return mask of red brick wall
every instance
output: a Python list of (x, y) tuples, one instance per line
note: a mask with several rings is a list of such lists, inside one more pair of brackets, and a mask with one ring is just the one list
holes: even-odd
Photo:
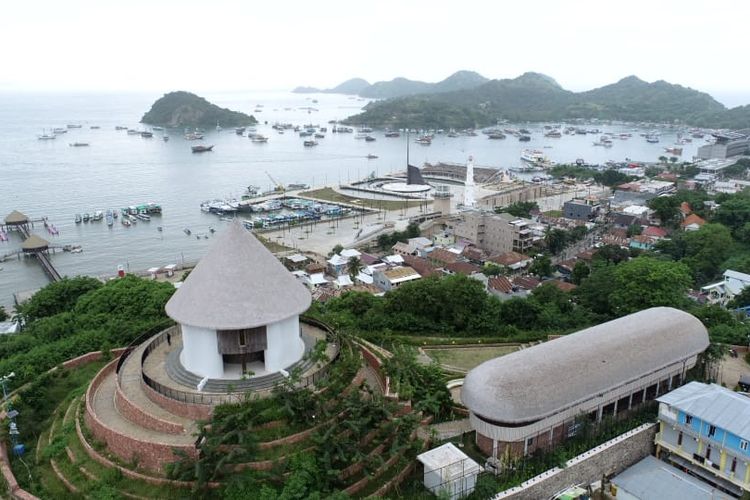
[(195, 420), (210, 420), (214, 408), (210, 405), (184, 403), (167, 397), (157, 392), (147, 385), (142, 380), (141, 386), (149, 399), (166, 410), (176, 415)]
[[(93, 351), (95, 352), (90, 352), (72, 359), (66, 361), (62, 363), (64, 368), (74, 368), (102, 359), (102, 351)], [(114, 358), (118, 358), (120, 354), (126, 350), (126, 348), (119, 348), (115, 349), (110, 350)]]
[(85, 420), (88, 427), (96, 438), (107, 443), (108, 450), (126, 461), (137, 460), (139, 465), (146, 469), (161, 472), (164, 464), (177, 460), (172, 449), (177, 448), (183, 451), (189, 456), (197, 456), (197, 449), (193, 446), (176, 446), (155, 442), (151, 442), (126, 436), (107, 426), (95, 413), (93, 409), (93, 398), (97, 389), (104, 379), (114, 371), (116, 367), (117, 359), (108, 364), (94, 377), (86, 393), (86, 407)]
[(177, 423), (167, 421), (153, 415), (149, 414), (128, 400), (122, 390), (118, 379), (115, 395), (115, 404), (119, 412), (128, 420), (142, 427), (171, 434), (182, 434), (185, 430), (183, 426)]

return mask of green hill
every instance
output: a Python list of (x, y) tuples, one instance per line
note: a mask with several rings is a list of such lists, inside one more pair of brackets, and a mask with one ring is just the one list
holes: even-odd
[(553, 78), (542, 74), (529, 72), (513, 79), (492, 80), (471, 88), (439, 93), (433, 92), (370, 103), (361, 114), (349, 118), (347, 122), (353, 124), (366, 124), (377, 127), (444, 128), (485, 127), (503, 119), (514, 121), (558, 121), (579, 118), (589, 118), (657, 122), (680, 122), (691, 125), (711, 127), (743, 128), (750, 127), (750, 105), (728, 110), (708, 94), (663, 81), (649, 83), (632, 76), (607, 86), (584, 92), (575, 93), (562, 88)]
[(244, 126), (257, 123), (254, 117), (243, 113), (216, 106), (200, 96), (184, 91), (177, 91), (166, 94), (155, 102), (141, 120), (142, 123), (169, 127), (210, 127), (218, 124), (224, 127)]

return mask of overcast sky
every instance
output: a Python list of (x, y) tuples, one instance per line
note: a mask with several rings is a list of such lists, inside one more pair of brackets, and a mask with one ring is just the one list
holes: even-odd
[(551, 75), (568, 90), (584, 90), (607, 84), (633, 73), (648, 81), (662, 79), (709, 92), (729, 104), (750, 103), (750, 69), (746, 48), (750, 4), (747, 0), (727, 1), (543, 1), (403, 0), (347, 1), (113, 0), (3, 0), (0, 15), (0, 90), (132, 90), (167, 91), (178, 89), (197, 91), (290, 89), (298, 85), (329, 87), (356, 75), (375, 82), (400, 76), (435, 82), (460, 69), (471, 69), (491, 78), (511, 78), (529, 70)]

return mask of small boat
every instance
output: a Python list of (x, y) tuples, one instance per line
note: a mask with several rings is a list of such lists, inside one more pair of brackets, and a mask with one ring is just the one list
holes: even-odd
[(82, 217), (83, 222), (86, 223), (90, 221), (90, 217), (89, 213), (84, 213)]
[(372, 142), (376, 141), (376, 138), (369, 135), (368, 134), (365, 138), (365, 141), (368, 142)]
[(128, 135), (140, 135), (141, 133), (142, 132), (136, 129), (128, 129), (127, 132)]
[(120, 131), (124, 130), (128, 130), (128, 127), (124, 126), (115, 126), (115, 130)]
[(169, 140), (169, 136), (164, 134), (162, 138), (164, 142), (168, 142)]
[(529, 142), (531, 139), (532, 138), (528, 135), (520, 135), (518, 138), (519, 142)]
[(146, 221), (148, 221), (147, 222), (151, 220), (150, 216), (144, 213), (140, 213), (136, 214), (136, 216), (139, 220)]
[(78, 129), (82, 128), (82, 125), (78, 124), (68, 124), (67, 127), (69, 129)]
[(64, 134), (68, 132), (68, 130), (64, 128), (54, 128), (53, 131), (53, 133), (57, 135)]
[(268, 138), (262, 135), (258, 134), (251, 136), (251, 141), (254, 143), (266, 143), (268, 142)]
[(378, 157), (378, 156), (373, 154), (369, 154), (365, 157), (368, 159), (377, 159)]
[(506, 135), (502, 133), (498, 132), (494, 133), (488, 134), (488, 138), (497, 140), (506, 138)]
[(153, 125), (152, 130), (157, 131), (162, 131), (164, 128), (160, 126), (154, 126)]
[(306, 147), (313, 147), (318, 145), (318, 143), (316, 141), (312, 140), (306, 140), (302, 143)]
[(317, 139), (321, 139), (325, 138), (325, 134), (319, 133), (315, 133), (314, 136)]
[(432, 141), (432, 138), (428, 136), (423, 136), (415, 140), (416, 143), (424, 145), (430, 145)]
[(160, 233), (161, 232), (163, 231), (163, 227), (162, 226), (158, 226), (157, 229)]
[(76, 142), (72, 143), (69, 143), (69, 146), (72, 147), (88, 147), (89, 145), (89, 143), (81, 142)]
[(140, 134), (142, 138), (152, 138), (153, 136), (153, 132), (147, 131), (142, 131)]
[(538, 150), (527, 150), (522, 150), (521, 156), (521, 160), (533, 164), (537, 164), (545, 162), (545, 158), (544, 153)]
[(38, 140), (52, 140), (56, 139), (56, 135), (52, 134), (43, 133), (43, 134), (37, 136)]
[(113, 226), (114, 223), (114, 219), (112, 214), (111, 213), (109, 210), (105, 217), (107, 226)]
[(96, 222), (103, 220), (104, 216), (104, 215), (103, 211), (99, 210), (97, 210), (91, 218), (92, 221), (98, 221)]
[(212, 150), (214, 146), (213, 145), (207, 146), (201, 145), (197, 145), (191, 147), (193, 153), (200, 153), (204, 152), (213, 151)]
[(126, 227), (130, 227), (131, 225), (131, 224), (130, 220), (124, 217), (121, 220), (122, 225)]
[(75, 217), (75, 223), (78, 224), (82, 222), (82, 218), (81, 214), (76, 214)]
[(214, 234), (216, 230), (212, 227), (209, 227), (209, 232), (212, 234)]
[(246, 127), (238, 127), (234, 129), (236, 134), (241, 136), (245, 133)]
[(197, 132), (189, 132), (184, 135), (185, 140), (202, 140), (204, 136), (201, 133)]
[(191, 230), (188, 228), (186, 228), (183, 230), (186, 235), (191, 235)]
[(400, 137), (400, 132), (396, 131), (389, 131), (385, 133), (385, 137), (390, 138), (395, 138)]
[(102, 127), (95, 125), (93, 125), (91, 126), (90, 127), (91, 130), (96, 130), (101, 128)]

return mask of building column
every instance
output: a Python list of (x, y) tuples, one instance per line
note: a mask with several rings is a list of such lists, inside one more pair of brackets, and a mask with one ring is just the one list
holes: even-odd
[(726, 457), (726, 452), (722, 449), (720, 453), (720, 463), (719, 461), (721, 473), (725, 471), (724, 470), (726, 463), (727, 455)]

